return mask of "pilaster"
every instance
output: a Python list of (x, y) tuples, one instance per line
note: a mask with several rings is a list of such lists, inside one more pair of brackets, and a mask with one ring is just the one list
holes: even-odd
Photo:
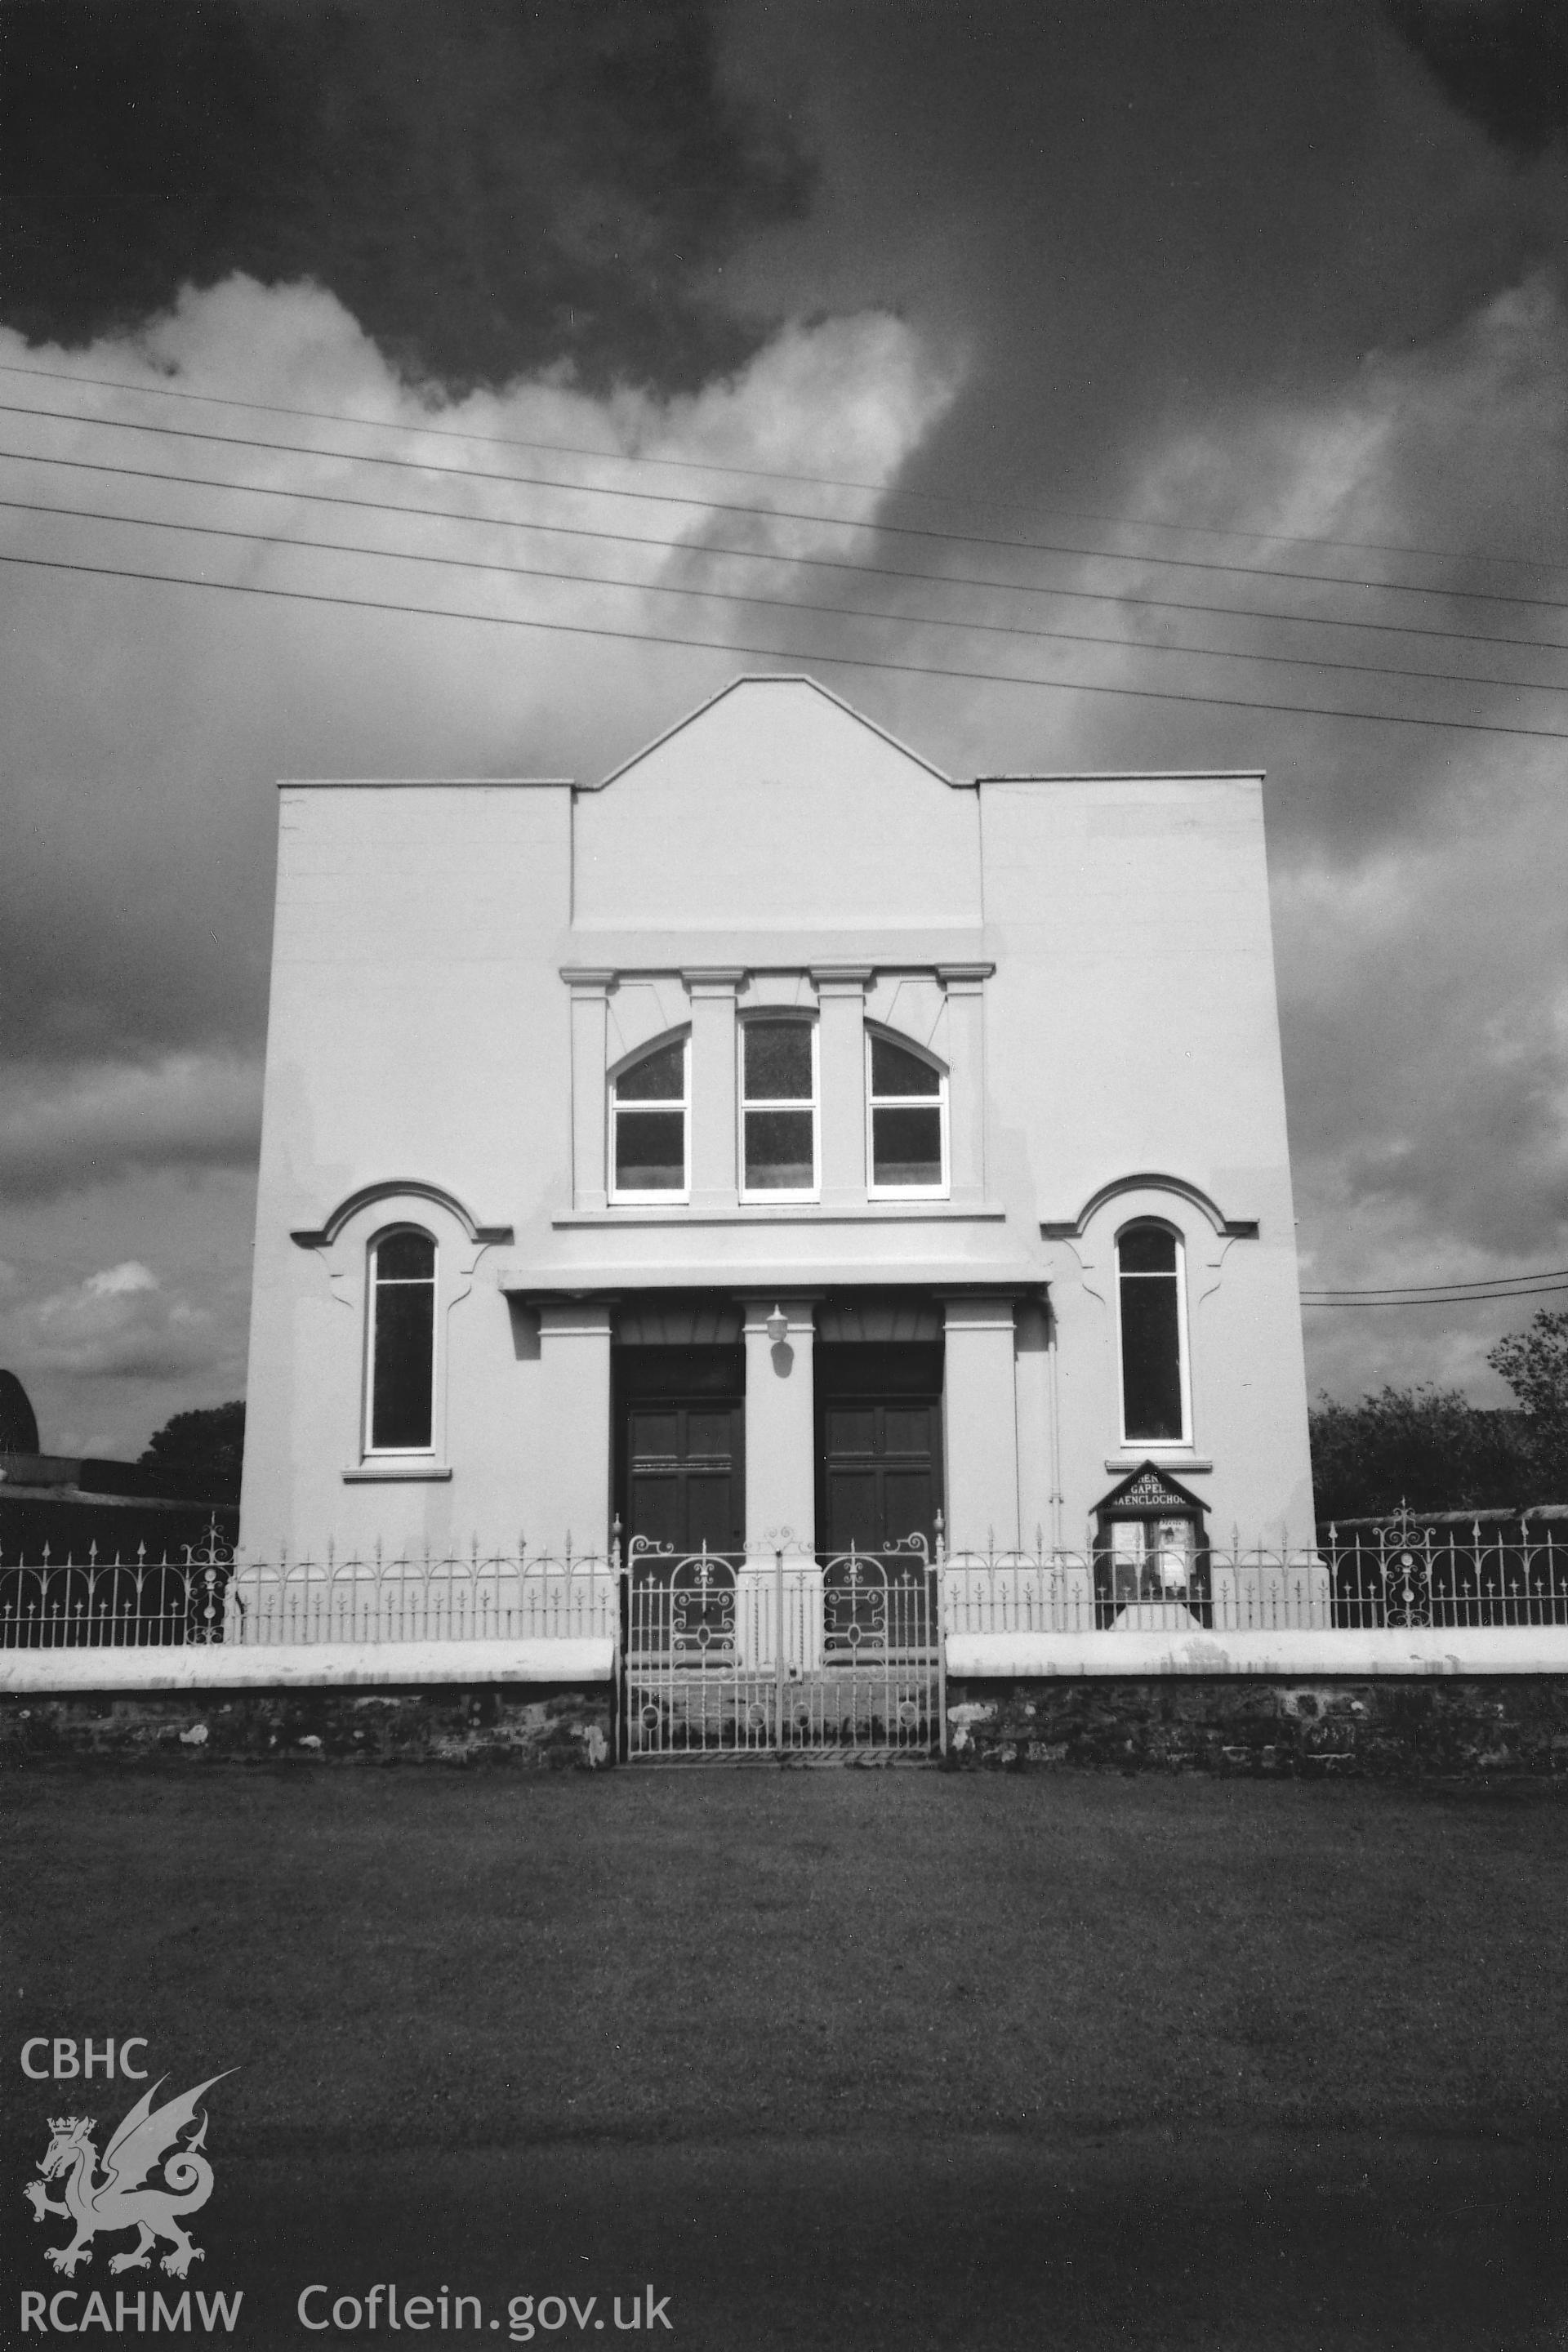
[(986, 1086), (984, 987), (995, 967), (989, 963), (938, 965), (937, 973), (946, 992), (949, 1059), (949, 1135), (951, 1196), (955, 1202), (979, 1202), (985, 1196), (985, 1122)]
[(531, 1545), (559, 1553), (569, 1537), (575, 1554), (604, 1553), (607, 1543), (610, 1511), (611, 1413), (610, 1361), (612, 1306), (608, 1301), (562, 1300), (544, 1303), (539, 1309), (541, 1337), (539, 1448), (525, 1531)]
[(607, 1205), (607, 999), (616, 977), (613, 971), (568, 966), (561, 975), (571, 990), (573, 1204), (576, 1210), (601, 1209)]
[(736, 994), (745, 972), (740, 968), (692, 968), (682, 971), (692, 1011), (690, 1066), (691, 1134), (691, 1202), (694, 1209), (732, 1209), (737, 1203), (737, 1072)]
[(945, 1300), (944, 1405), (947, 1464), (947, 1526), (950, 1552), (1016, 1549), (1019, 1541), (1019, 1501), (1015, 1307), (1010, 1298), (964, 1296)]
[(866, 1134), (865, 991), (873, 972), (870, 967), (813, 966), (811, 975), (816, 987), (819, 1009), (819, 1073), (822, 1150), (822, 1199), (825, 1206), (843, 1207), (864, 1202), (867, 1196)]

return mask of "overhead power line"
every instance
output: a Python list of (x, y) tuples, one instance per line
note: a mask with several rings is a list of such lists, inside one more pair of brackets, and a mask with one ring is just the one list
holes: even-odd
[(1568, 1287), (1568, 1267), (1518, 1275), (1424, 1284), (1389, 1285), (1366, 1288), (1326, 1288), (1301, 1291), (1302, 1306), (1373, 1307), (1431, 1305), (1457, 1305), (1532, 1297)]
[[(1, 362), (0, 373), (163, 399), (355, 427), (584, 457), (597, 462), (850, 489), (882, 497), (893, 486), (889, 483), (744, 465), (714, 458), (679, 458), (479, 431), (420, 420), (391, 419), (257, 401), (229, 394), (205, 394), (171, 385), (154, 385)], [(1551, 572), (1568, 570), (1568, 560), (1297, 532), (1279, 532), (1245, 526), (1223, 526), (1052, 504), (1033, 506), (1034, 512), (1123, 528), (1289, 545), (1342, 548), (1452, 562), (1478, 562)], [(927, 505), (954, 507), (973, 504), (956, 496), (900, 487), (899, 496)], [(981, 511), (1002, 511), (997, 501), (981, 501)]]
[(0, 457), (21, 463), (250, 497), (260, 497), (509, 530), (684, 553), (689, 556), (824, 571), (866, 578), (900, 580), (942, 588), (973, 588), (999, 593), (1236, 618), (1266, 625), (1325, 628), (1558, 654), (1568, 653), (1568, 643), (1444, 627), (1426, 624), (1372, 621), (1311, 614), (1294, 614), (1191, 599), (1170, 599), (1115, 590), (1096, 590), (866, 563), (843, 558), (790, 553), (635, 533), (460, 509), (454, 509), (272, 484), (253, 483), (0, 447)]
[(805, 664), (1195, 706), (1552, 741), (1568, 741), (1568, 730), (1523, 728), (1501, 723), (1295, 704), (1167, 688), (1142, 688), (843, 654), (815, 648), (784, 648), (730, 638), (699, 638), (645, 629), (625, 629), (456, 609), (251, 583), (224, 581), (0, 551), (0, 562), (13, 566), (345, 608), (391, 613), (615, 642), (627, 642), (737, 653), (782, 663)]
[(118, 418), (90, 418), (26, 404), (0, 403), (0, 412), (87, 426), (296, 457), (563, 492), (577, 498), (603, 498), (663, 506), (675, 505), (763, 520), (805, 522), (818, 527), (951, 544), (973, 545), (1013, 552), (1081, 556), (1106, 562), (1211, 572), (1227, 575), (1352, 588), (1366, 593), (1440, 597), (1568, 612), (1568, 602), (1505, 593), (1404, 583), (1151, 553), (1131, 554), (1075, 544), (1006, 538), (781, 508), (761, 508), (743, 502), (621, 486), (562, 482), (558, 478), (510, 473), (372, 453), (313, 447), (180, 426), (151, 425)]
[(1460, 1296), (1442, 1297), (1423, 1295), (1399, 1298), (1361, 1299), (1321, 1297), (1302, 1294), (1300, 1303), (1304, 1308), (1353, 1307), (1371, 1311), (1384, 1308), (1471, 1305), (1495, 1299), (1521, 1298), (1568, 1290), (1568, 1284), (1547, 1284), (1515, 1291), (1479, 1292)]
[(1483, 677), (1479, 675), (1214, 646), (1147, 642), (1101, 633), (1039, 628), (969, 618), (896, 612), (688, 584), (447, 555), (435, 552), (325, 541), (300, 534), (274, 533), (0, 497), (0, 509), (240, 541), (287, 550), (294, 549), (589, 587), (601, 587), (626, 593), (668, 595), (727, 604), (742, 604), (800, 614), (900, 625), (1002, 635), (1033, 641), (1088, 645), (1139, 654), (1194, 660), (1222, 659), (1425, 682), (1565, 695), (1568, 685)]

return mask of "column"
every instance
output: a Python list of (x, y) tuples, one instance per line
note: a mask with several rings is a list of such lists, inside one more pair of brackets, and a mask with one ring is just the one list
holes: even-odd
[(612, 1308), (610, 1302), (566, 1299), (544, 1303), (540, 1309), (541, 1336), (539, 1444), (525, 1530), (531, 1547), (562, 1553), (569, 1534), (574, 1556), (606, 1552), (611, 1512), (610, 1342)]
[(969, 1296), (945, 1300), (944, 1410), (946, 1432), (948, 1507), (945, 1516), (949, 1552), (1016, 1549), (1019, 1542), (1018, 1472), (1015, 1358), (1015, 1308), (1009, 1297)]
[(736, 992), (745, 973), (740, 969), (691, 969), (681, 973), (691, 1003), (691, 1204), (694, 1209), (734, 1208), (737, 1202)]
[(607, 997), (616, 977), (612, 971), (568, 967), (561, 972), (571, 990), (571, 1050), (572, 1061), (573, 1203), (577, 1210), (606, 1207), (607, 1202)]
[(863, 997), (872, 972), (870, 967), (812, 967), (818, 995), (822, 1197), (825, 1205), (847, 1206), (864, 1203), (867, 1194), (866, 1140), (867, 1113)]
[[(771, 1667), (776, 1656), (775, 1548), (782, 1542), (786, 1557), (786, 1656), (802, 1668), (819, 1663), (822, 1579), (815, 1559), (816, 1465), (813, 1359), (815, 1334), (814, 1309), (809, 1299), (758, 1297), (745, 1301), (746, 1397), (745, 1402), (747, 1560), (738, 1578), (739, 1661), (743, 1666)], [(766, 1328), (775, 1311), (784, 1318), (784, 1336), (776, 1339)]]
[(936, 968), (946, 992), (949, 1059), (949, 1129), (952, 1200), (977, 1203), (984, 1199), (986, 1070), (985, 1066), (984, 983), (994, 970), (994, 964), (941, 965)]

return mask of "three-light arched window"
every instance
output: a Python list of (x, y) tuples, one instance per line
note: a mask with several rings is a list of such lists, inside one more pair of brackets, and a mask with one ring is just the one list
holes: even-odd
[(1122, 1437), (1127, 1444), (1182, 1444), (1189, 1438), (1189, 1414), (1183, 1250), (1179, 1238), (1170, 1226), (1142, 1220), (1123, 1229), (1117, 1241)]
[[(822, 1110), (818, 1023), (799, 1013), (765, 1012), (747, 1016), (738, 1026), (738, 1177), (742, 1200), (815, 1200), (821, 1191)], [(946, 1197), (950, 1182), (948, 1082), (944, 1066), (914, 1046), (868, 1026), (866, 1032), (867, 1184), (871, 1197)], [(689, 1197), (692, 1109), (690, 1039), (683, 1033), (647, 1048), (612, 1077), (609, 1093), (609, 1199), (615, 1203), (674, 1202)]]
[(616, 1202), (667, 1201), (689, 1192), (689, 1040), (685, 1034), (662, 1042), (619, 1073), (611, 1087), (610, 1197)]
[(416, 1228), (404, 1228), (381, 1235), (371, 1249), (365, 1449), (367, 1454), (428, 1453), (433, 1444), (436, 1321), (436, 1243), (430, 1234)]
[(942, 1069), (914, 1049), (874, 1030), (868, 1029), (868, 1171), (870, 1193), (937, 1197), (945, 1193), (948, 1182), (947, 1080)]

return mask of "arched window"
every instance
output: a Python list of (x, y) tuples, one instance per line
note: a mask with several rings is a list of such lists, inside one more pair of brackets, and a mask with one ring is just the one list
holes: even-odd
[(742, 1026), (741, 1146), (742, 1195), (811, 1197), (818, 1189), (817, 1054), (816, 1021), (795, 1018), (750, 1018)]
[(611, 1150), (611, 1199), (618, 1202), (668, 1199), (689, 1192), (689, 1039), (683, 1035), (663, 1042), (618, 1074), (612, 1087)]
[(1169, 1226), (1142, 1221), (1122, 1230), (1117, 1244), (1123, 1442), (1181, 1444), (1188, 1438), (1185, 1320), (1181, 1243)]
[(892, 1193), (939, 1196), (947, 1191), (947, 1081), (938, 1066), (905, 1045), (868, 1029), (868, 1165), (871, 1194)]
[(436, 1244), (428, 1233), (407, 1227), (381, 1236), (371, 1250), (366, 1453), (428, 1452), (432, 1446), (435, 1349)]

